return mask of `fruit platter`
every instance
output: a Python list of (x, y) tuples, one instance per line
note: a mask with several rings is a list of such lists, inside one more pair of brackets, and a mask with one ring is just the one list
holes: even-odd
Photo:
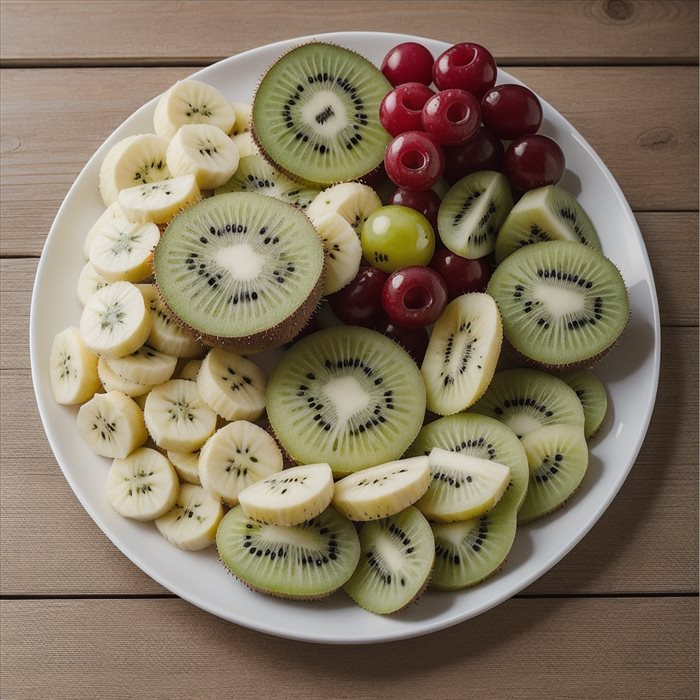
[(613, 176), (580, 134), (548, 102), (497, 66), (487, 47), (391, 34), (349, 32), (284, 41), (231, 57), (174, 84), (126, 120), (96, 152), (70, 190), (47, 238), (34, 287), (30, 328), (32, 375), (42, 421), (58, 463), (84, 508), (123, 554), (167, 589), (215, 615), (270, 634), (325, 643), (368, 643), (422, 635), (476, 616), (519, 592), (558, 562), (600, 518), (633, 466), (652, 414), (659, 372), (659, 315), (653, 277), (639, 229)]

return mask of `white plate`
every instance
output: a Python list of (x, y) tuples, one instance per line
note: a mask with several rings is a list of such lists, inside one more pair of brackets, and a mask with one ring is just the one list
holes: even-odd
[[(607, 168), (581, 135), (543, 99), (543, 132), (555, 138), (564, 150), (568, 169), (561, 184), (576, 194), (596, 226), (606, 253), (619, 267), (630, 290), (632, 321), (618, 346), (598, 368), (609, 392), (611, 408), (598, 439), (592, 443), (590, 466), (582, 486), (563, 510), (537, 523), (519, 528), (515, 544), (501, 573), (473, 589), (452, 593), (428, 592), (417, 605), (398, 617), (381, 617), (361, 610), (340, 592), (318, 605), (288, 602), (253, 593), (234, 580), (218, 562), (215, 550), (189, 554), (167, 544), (151, 524), (142, 524), (120, 517), (111, 508), (106, 497), (107, 460), (95, 456), (80, 439), (75, 427), (76, 409), (57, 405), (52, 398), (47, 372), (49, 351), (54, 335), (68, 325), (77, 325), (81, 309), (73, 289), (83, 262), (82, 245), (85, 233), (103, 209), (97, 187), (99, 166), (108, 149), (118, 140), (133, 133), (151, 132), (155, 98), (126, 120), (95, 153), (77, 179), (60, 208), (46, 242), (37, 273), (31, 306), (30, 339), (32, 374), (39, 409), (51, 447), (71, 487), (91, 517), (119, 549), (147, 574), (177, 595), (214, 614), (244, 626), (283, 637), (327, 643), (370, 643), (411, 637), (438, 630), (480, 614), (519, 592), (556, 564), (585, 535), (606, 509), (631, 469), (645, 436), (653, 407), (659, 374), (660, 348), (659, 312), (652, 272), (640, 232), (626, 200)], [(419, 40), (437, 56), (449, 45), (433, 40), (386, 33), (346, 32), (290, 40), (252, 50), (205, 68), (193, 76), (219, 88), (230, 100), (250, 100), (260, 73), (287, 49), (306, 39), (317, 38), (352, 48), (379, 65), (384, 54), (400, 41)], [(499, 70), (499, 82), (517, 82), (507, 74)]]

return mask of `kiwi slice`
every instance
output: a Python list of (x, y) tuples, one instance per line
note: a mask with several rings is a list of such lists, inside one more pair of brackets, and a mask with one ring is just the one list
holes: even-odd
[(313, 519), (299, 525), (289, 527), (261, 524), (245, 516), (241, 507), (237, 506), (228, 512), (219, 524), (216, 537), (216, 545), (221, 560), (227, 569), (250, 588), (276, 597), (307, 600), (319, 599), (327, 596), (339, 588), (349, 579), (356, 567), (360, 553), (360, 546), (354, 526), (330, 507)]
[(547, 425), (529, 433), (521, 439), (527, 455), (530, 475), (527, 495), (518, 515), (519, 522), (526, 523), (544, 516), (560, 507), (572, 495), (583, 479), (588, 466), (588, 450), (582, 426), (562, 425)]
[(581, 403), (575, 393), (564, 381), (544, 372), (533, 369), (512, 369), (496, 373), (485, 394), (470, 410), (492, 417), (504, 423), (519, 437), (545, 425), (561, 423), (584, 426), (584, 413)]
[(513, 203), (510, 187), (507, 180), (501, 173), (494, 171), (480, 171), (468, 175), (453, 185), (442, 200), (438, 214), (438, 226), (439, 234), (446, 247), (458, 255), (468, 258), (477, 258), (485, 256), (494, 250), (497, 234)]
[(315, 229), (303, 213), (289, 204), (259, 194), (236, 192), (213, 197), (192, 206), (174, 218), (167, 228), (155, 250), (154, 260), (155, 281), (162, 300), (179, 323), (193, 331), (209, 344), (226, 346), (230, 349), (247, 352), (280, 345), (292, 339), (310, 318), (320, 298), (324, 260), (324, 250)]
[(242, 157), (235, 173), (228, 182), (214, 191), (216, 195), (231, 192), (251, 192), (270, 196), (292, 204), (305, 212), (313, 199), (319, 194), (320, 190), (303, 186), (278, 171), (261, 156), (257, 154)]
[(516, 510), (512, 503), (501, 500), (492, 510), (476, 518), (462, 522), (431, 525), (435, 541), (435, 560), (433, 574), (430, 586), (440, 590), (457, 590), (475, 585), (495, 573), (501, 566), (509, 552), (515, 539), (517, 524)]
[(594, 362), (614, 344), (626, 326), (629, 315), (628, 294), (621, 276), (614, 264), (592, 248), (568, 241), (549, 241), (524, 247), (507, 258), (497, 267), (488, 285), (488, 292), (496, 301), (500, 309), (506, 338), (517, 351), (531, 361), (546, 368), (567, 369)]
[(585, 437), (590, 438), (598, 432), (607, 412), (608, 399), (605, 387), (592, 371), (588, 369), (581, 369), (562, 374), (560, 378), (575, 392), (582, 405), (585, 419), (584, 428)]
[(392, 516), (364, 524), (359, 535), (361, 552), (357, 568), (344, 587), (345, 592), (361, 607), (378, 614), (388, 614), (401, 611), (418, 598), (426, 588), (432, 570), (435, 552), (434, 538), (429, 523), (415, 507), (410, 507)]
[(510, 485), (498, 504), (509, 502), (513, 508), (519, 508), (525, 498), (529, 477), (527, 457), (520, 441), (513, 431), (501, 422), (486, 416), (468, 413), (462, 413), (438, 419), (424, 426), (407, 452), (406, 456), (429, 455), (432, 449), (436, 447), (451, 451), (497, 462), (510, 468)]
[(264, 156), (293, 179), (324, 186), (338, 182), (358, 179), (379, 166), (390, 138), (379, 122), (379, 104), (392, 87), (380, 71), (365, 58), (345, 48), (317, 41), (294, 48), (272, 65), (260, 82), (253, 102), (253, 135)]
[(553, 185), (526, 192), (509, 213), (497, 235), (495, 251), (497, 264), (501, 262), (512, 253), (524, 246), (550, 240), (568, 240), (581, 243), (599, 251), (601, 247), (596, 230), (586, 212), (573, 195), (561, 188)]
[(270, 377), (267, 389), (267, 415), (274, 432), (286, 451), (296, 462), (304, 464), (327, 462), (337, 476), (397, 459), (414, 439), (422, 425), (425, 409), (425, 393), (420, 373), (409, 354), (390, 339), (370, 329), (346, 326), (319, 331), (298, 342), (286, 352)]

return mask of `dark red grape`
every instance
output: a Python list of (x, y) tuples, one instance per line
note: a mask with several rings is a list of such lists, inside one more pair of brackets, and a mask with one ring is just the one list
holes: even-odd
[(441, 177), (444, 169), (444, 155), (440, 146), (426, 133), (422, 131), (410, 131), (396, 136), (386, 149), (384, 161), (387, 174), (392, 181), (399, 187), (412, 190), (422, 190), (431, 188)]
[(419, 191), (409, 190), (398, 188), (393, 194), (389, 203), (395, 205), (406, 206), (419, 212), (427, 218), (433, 228), (433, 232), (437, 232), (437, 216), (441, 201), (440, 197), (431, 189)]
[(382, 306), (381, 299), (383, 287), (388, 277), (383, 271), (370, 267), (360, 267), (357, 275), (350, 283), (339, 291), (329, 296), (328, 301), (335, 316), (344, 323), (351, 325), (357, 325), (371, 327), (382, 314)]
[(405, 349), (419, 366), (421, 365), (428, 347), (429, 340), (429, 336), (425, 328), (410, 329), (399, 326), (393, 323), (387, 318), (383, 317), (374, 327), (375, 330), (390, 338)]
[(406, 42), (393, 47), (386, 55), (381, 66), (381, 71), (390, 83), (394, 86), (410, 82), (418, 82), (428, 86), (432, 81), (433, 57), (429, 50), (421, 44), (414, 42)]
[(444, 177), (452, 184), (471, 173), (483, 170), (500, 170), (504, 149), (500, 139), (483, 126), (472, 140), (465, 144), (457, 146), (444, 146), (445, 164)]
[(470, 93), (463, 90), (451, 89), (441, 91), (428, 99), (423, 106), (422, 115), (422, 127), (431, 134), (438, 143), (448, 145), (464, 144), (473, 138), (479, 130), (481, 123), (481, 111), (479, 101)]
[(387, 280), (384, 286), (382, 294), (382, 306), (389, 319), (394, 323), (405, 328), (418, 328), (426, 326), (436, 321), (442, 313), (447, 302), (447, 287), (440, 275), (432, 269), (424, 266), (408, 266), (395, 271)]
[(422, 110), (425, 103), (436, 94), (428, 87), (421, 83), (413, 82), (399, 85), (386, 95), (380, 104), (379, 115), (381, 124), (392, 136), (396, 136), (403, 132), (422, 129)]
[(433, 68), (433, 80), (436, 86), (441, 90), (453, 88), (465, 90), (471, 93), (480, 100), (485, 93), (495, 84), (497, 73), (496, 63), (490, 52), (482, 46), (474, 43), (461, 43), (453, 46), (442, 53), (434, 63)]
[(471, 292), (480, 292), (485, 290), (491, 275), (491, 271), (487, 258), (469, 259), (462, 257), (443, 247), (436, 251), (430, 264), (431, 268), (438, 272), (445, 282), (448, 292), (448, 297), (450, 301), (460, 295)]
[(499, 137), (503, 139), (513, 139), (537, 132), (542, 120), (542, 108), (536, 95), (526, 87), (514, 84), (505, 84), (494, 87), (485, 94), (482, 100), (481, 107), (484, 125), (490, 129)]
[(536, 134), (526, 136), (511, 142), (506, 150), (503, 161), (503, 173), (514, 188), (525, 191), (557, 183), (562, 176), (565, 168), (565, 159), (563, 151), (555, 141), (543, 135)]

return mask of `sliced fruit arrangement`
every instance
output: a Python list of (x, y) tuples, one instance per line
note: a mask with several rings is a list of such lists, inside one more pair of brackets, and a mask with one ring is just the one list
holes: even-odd
[[(497, 68), (492, 55), (480, 44), (458, 43), (436, 58), (414, 41), (393, 47), (379, 69), (352, 51), (318, 41), (288, 51), (263, 75), (252, 104), (231, 101), (215, 87), (195, 80), (179, 81), (159, 98), (151, 132), (129, 136), (111, 147), (101, 166), (97, 185), (106, 208), (86, 233), (76, 293), (83, 308), (79, 325), (57, 333), (47, 361), (56, 402), (77, 408), (77, 431), (96, 454), (113, 460), (107, 476), (107, 501), (123, 516), (151, 522), (171, 545), (191, 551), (215, 545), (225, 567), (248, 587), (279, 597), (316, 600), (342, 588), (355, 603), (377, 614), (399, 612), (418, 599), (427, 586), (452, 591), (475, 585), (500, 570), (515, 540), (517, 527), (561, 508), (585, 478), (589, 458), (586, 440), (600, 429), (607, 411), (607, 390), (588, 367), (615, 344), (627, 322), (630, 304), (621, 274), (603, 254), (596, 226), (575, 197), (557, 185), (566, 165), (561, 147), (539, 132), (544, 112), (537, 96), (522, 85), (496, 84)], [(519, 361), (539, 367), (496, 371), (503, 340)], [(443, 417), (426, 423), (426, 409)], [(259, 359), (245, 355), (275, 349)]]

